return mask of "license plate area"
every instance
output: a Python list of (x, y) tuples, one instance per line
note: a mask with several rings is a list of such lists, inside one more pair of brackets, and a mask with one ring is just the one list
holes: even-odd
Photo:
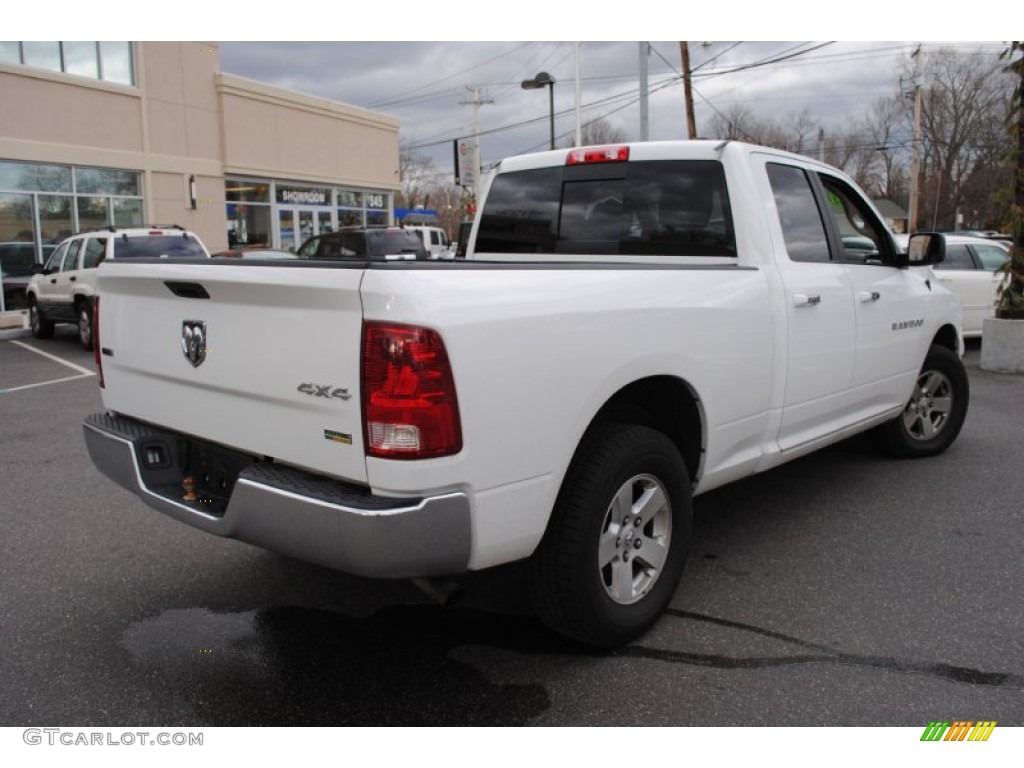
[(218, 517), (223, 516), (240, 473), (255, 461), (253, 457), (206, 442), (188, 438), (183, 440), (185, 457), (182, 479), (182, 501), (196, 505), (205, 513)]
[(255, 457), (200, 440), (154, 432), (133, 440), (143, 483), (149, 491), (173, 501), (186, 504), (210, 516), (221, 517), (225, 512), (235, 484), (241, 471), (257, 461)]

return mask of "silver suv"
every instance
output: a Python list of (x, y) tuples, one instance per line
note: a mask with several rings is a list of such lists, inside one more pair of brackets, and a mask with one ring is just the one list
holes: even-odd
[(32, 277), (26, 291), (32, 332), (36, 338), (51, 338), (57, 323), (77, 323), (79, 340), (85, 349), (92, 349), (92, 298), (95, 293), (95, 275), (97, 267), (106, 259), (173, 258), (209, 258), (209, 252), (194, 233), (176, 226), (167, 228), (121, 228), (113, 227), (79, 233), (68, 238), (59, 245), (39, 272)]

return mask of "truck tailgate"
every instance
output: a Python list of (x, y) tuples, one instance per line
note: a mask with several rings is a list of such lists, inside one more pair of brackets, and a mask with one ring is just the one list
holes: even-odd
[(99, 334), (105, 387), (103, 404), (113, 411), (260, 456), (266, 456), (354, 482), (366, 482), (359, 386), (362, 312), (359, 289), (364, 271), (358, 265), (322, 267), (308, 265), (176, 264), (131, 264), (110, 262), (99, 270), (100, 319)]

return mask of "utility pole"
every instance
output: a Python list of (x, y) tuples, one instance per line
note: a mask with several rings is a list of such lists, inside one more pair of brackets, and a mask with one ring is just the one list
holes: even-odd
[(910, 190), (910, 205), (908, 231), (912, 233), (918, 230), (919, 222), (920, 198), (920, 155), (922, 96), (920, 80), (921, 76), (921, 50), (919, 45), (913, 55), (915, 61), (914, 78), (914, 103)]
[(492, 99), (482, 99), (481, 94), (481, 87), (477, 85), (466, 87), (473, 95), (471, 100), (459, 102), (460, 104), (473, 106), (473, 149), (472, 168), (473, 176), (474, 204), (478, 203), (482, 195), (482, 180), (481, 167), (479, 109), (482, 105), (495, 103)]
[(648, 72), (649, 42), (639, 42), (639, 93), (640, 99), (639, 103), (640, 117), (640, 141), (649, 141), (648, 84)]
[(574, 43), (575, 83), (575, 146), (582, 146), (582, 141), (581, 97), (581, 42)]
[(688, 139), (697, 139), (692, 93), (690, 60), (687, 41), (680, 41), (681, 58), (683, 71), (684, 93), (687, 121)]

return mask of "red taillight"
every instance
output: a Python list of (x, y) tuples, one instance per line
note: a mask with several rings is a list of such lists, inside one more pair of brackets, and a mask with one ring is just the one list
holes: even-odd
[(566, 159), (566, 165), (574, 165), (629, 161), (629, 146), (602, 146), (600, 147), (590, 147), (575, 149), (569, 152)]
[(92, 326), (93, 346), (94, 360), (97, 370), (98, 379), (100, 388), (105, 388), (102, 366), (102, 358), (99, 333), (100, 319), (100, 301), (99, 296), (92, 297), (92, 315), (91, 322)]
[(462, 448), (461, 426), (453, 376), (443, 341), (437, 332), (420, 327), (369, 322), (364, 325), (362, 349), (362, 393), (364, 436), (367, 455), (381, 458), (410, 459), (430, 458), (457, 454)]

